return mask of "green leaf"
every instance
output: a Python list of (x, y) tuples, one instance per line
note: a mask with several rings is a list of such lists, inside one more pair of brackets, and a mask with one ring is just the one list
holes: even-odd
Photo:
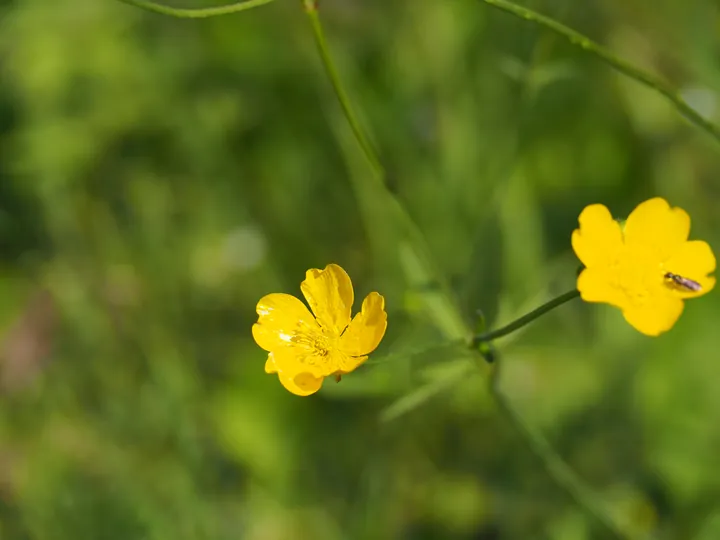
[(442, 374), (440, 374), (431, 382), (423, 386), (400, 398), (384, 410), (380, 415), (380, 421), (384, 423), (392, 421), (420, 407), (434, 397), (454, 386), (462, 380), (470, 373), (473, 368), (473, 364), (468, 360), (464, 359), (454, 363), (447, 363), (443, 365), (444, 369)]

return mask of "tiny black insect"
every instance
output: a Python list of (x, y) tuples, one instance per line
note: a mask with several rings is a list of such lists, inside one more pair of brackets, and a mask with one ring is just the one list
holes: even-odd
[(699, 292), (702, 288), (700, 284), (695, 281), (670, 272), (667, 272), (664, 276), (666, 280), (669, 280), (679, 287), (695, 292)]

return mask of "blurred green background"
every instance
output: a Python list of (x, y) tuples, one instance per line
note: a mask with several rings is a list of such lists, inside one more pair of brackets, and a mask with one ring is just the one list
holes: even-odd
[[(473, 0), (321, 0), (320, 8), (334, 56), (388, 171), (388, 193), (375, 180), (352, 138), (322, 71), (300, 0), (284, 0), (237, 15), (205, 20), (175, 20), (108, 0), (4, 0), (0, 10), (0, 539), (229, 539), (586, 540), (606, 537), (553, 481), (496, 408), (486, 389), (487, 370), (460, 349), (436, 345), (463, 334), (481, 308), (494, 327), (573, 287), (577, 263), (568, 241), (585, 204), (603, 202), (619, 217), (656, 194), (691, 212), (694, 236), (720, 247), (720, 145), (686, 122), (661, 98), (550, 33)], [(503, 389), (622, 523), (658, 539), (713, 540), (720, 538), (720, 393), (717, 389), (720, 304), (716, 293), (691, 301), (674, 330), (656, 340), (639, 335), (612, 308), (573, 301), (498, 344), (505, 364)], [(389, 333), (366, 366), (308, 398), (294, 397), (263, 370), (266, 355), (250, 338), (257, 300), (271, 291), (297, 294), (306, 269), (340, 263), (354, 280), (357, 299), (376, 289), (388, 299)], [(588, 34), (632, 62), (666, 78), (702, 113), (718, 121), (720, 11), (713, 0), (532, 0), (529, 5)], [(431, 258), (422, 255), (394, 201), (399, 200), (426, 237)], [(454, 307), (438, 293), (431, 264), (452, 287)]]

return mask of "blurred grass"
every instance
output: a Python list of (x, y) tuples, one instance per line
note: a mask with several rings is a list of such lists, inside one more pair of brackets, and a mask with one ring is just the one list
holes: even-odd
[[(193, 21), (166, 18), (113, 2), (0, 2), (0, 322), (4, 334), (0, 373), (0, 539), (158, 538), (199, 539), (589, 539), (602, 537), (549, 478), (491, 407), (483, 374), (474, 371), (391, 422), (381, 423), (381, 412), (424, 385), (434, 385), (464, 361), (453, 348), (410, 355), (448, 335), (403, 243), (406, 236), (381, 192), (366, 188), (368, 171), (353, 145), (320, 66), (299, 2), (278, 2), (234, 16)], [(537, 305), (537, 299), (572, 288), (577, 264), (567, 242), (583, 205), (602, 201), (621, 217), (647, 196), (662, 195), (693, 215), (693, 236), (720, 246), (718, 146), (680, 118), (667, 103), (587, 57), (555, 36), (472, 2), (345, 2), (321, 5), (333, 53), (385, 164), (390, 187), (426, 236), (434, 262), (451, 285), (467, 326), (481, 307), (494, 326)], [(570, 304), (533, 324), (517, 339), (501, 343), (506, 369), (502, 386), (532, 423), (543, 429), (574, 469), (603, 495), (613, 511), (640, 531), (657, 529), (659, 539), (708, 540), (718, 534), (720, 410), (714, 379), (720, 300), (715, 293), (690, 303), (673, 332), (652, 341), (634, 332), (610, 307)], [(262, 370), (264, 354), (249, 337), (256, 301), (269, 291), (297, 294), (305, 269), (341, 263), (353, 278), (358, 298), (376, 289), (388, 298), (389, 332), (370, 364), (307, 400), (292, 396)], [(665, 77), (709, 117), (717, 119), (717, 6), (711, 2), (567, 2), (545, 0), (528, 4), (609, 45), (615, 53)]]

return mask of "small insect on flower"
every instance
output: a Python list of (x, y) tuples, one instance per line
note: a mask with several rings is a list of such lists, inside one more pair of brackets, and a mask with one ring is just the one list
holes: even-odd
[(702, 286), (697, 282), (695, 281), (670, 272), (666, 272), (664, 276), (666, 280), (667, 280), (675, 286), (679, 287), (679, 288), (695, 292), (698, 292), (702, 290)]
[(643, 334), (656, 336), (671, 329), (683, 311), (685, 301), (707, 294), (715, 287), (716, 279), (712, 274), (716, 268), (715, 254), (705, 241), (689, 239), (690, 217), (684, 210), (671, 206), (663, 198), (653, 198), (638, 205), (623, 223), (618, 223), (604, 205), (596, 204), (586, 207), (579, 216), (579, 228), (572, 233), (572, 247), (585, 267), (577, 278), (577, 287), (584, 301), (607, 303), (620, 309), (626, 321)]

